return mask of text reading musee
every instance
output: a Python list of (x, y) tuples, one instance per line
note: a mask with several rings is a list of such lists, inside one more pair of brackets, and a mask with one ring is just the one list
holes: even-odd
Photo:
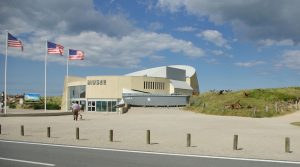
[(88, 80), (87, 83), (87, 85), (106, 85), (106, 80)]

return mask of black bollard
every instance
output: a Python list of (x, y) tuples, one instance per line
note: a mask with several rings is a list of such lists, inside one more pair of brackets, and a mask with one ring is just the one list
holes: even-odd
[(77, 126), (76, 131), (76, 139), (79, 140), (79, 128)]
[(234, 150), (238, 150), (238, 135), (234, 135), (233, 149)]
[(21, 125), (21, 136), (24, 136), (24, 125)]
[(147, 144), (150, 144), (150, 130), (147, 130), (146, 141), (147, 139)]
[(113, 142), (113, 130), (110, 130), (109, 133), (109, 138), (110, 142)]
[(285, 139), (285, 152), (287, 153), (291, 153), (290, 146), (290, 139), (291, 138), (287, 137)]
[(187, 147), (191, 147), (191, 134), (189, 132), (187, 135)]
[(47, 137), (50, 138), (50, 127), (47, 127)]

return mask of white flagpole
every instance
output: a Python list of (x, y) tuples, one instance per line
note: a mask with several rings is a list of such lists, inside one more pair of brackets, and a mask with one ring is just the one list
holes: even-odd
[(68, 74), (69, 76), (68, 72), (69, 60), (69, 56), (67, 56), (67, 72), (66, 85), (66, 111), (68, 111)]
[(4, 88), (5, 86), (4, 90), (5, 94), (4, 92), (4, 114), (7, 114), (7, 61), (8, 45), (8, 31), (6, 31), (6, 49), (5, 64), (5, 76), (4, 81), (5, 79)]
[(46, 97), (47, 99), (47, 93), (46, 95), (47, 90), (46, 92), (47, 84), (47, 62), (48, 48), (48, 41), (46, 40), (45, 55), (45, 67), (44, 72), (45, 70), (45, 83), (44, 87), (45, 85), (44, 90), (45, 88), (44, 93), (44, 109), (45, 113), (47, 111), (46, 107), (47, 101)]

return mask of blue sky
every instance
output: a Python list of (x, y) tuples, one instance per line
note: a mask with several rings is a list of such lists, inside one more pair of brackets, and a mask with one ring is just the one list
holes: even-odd
[[(244, 89), (299, 86), (300, 80), (300, 13), (298, 9), (300, 1), (294, 0), (247, 0), (213, 0), (133, 0), (129, 1), (119, 0), (101, 0), (97, 1), (85, 0), (54, 0), (50, 1), (28, 0), (19, 1), (15, 0), (2, 0), (0, 4), (0, 50), (0, 64), (1, 68), (0, 77), (0, 90), (4, 89), (5, 29), (24, 42), (24, 52), (14, 48), (8, 48), (8, 67), (7, 88), (9, 94), (19, 94), (32, 92), (44, 94), (44, 67), (45, 45), (46, 40), (60, 44), (67, 48), (82, 50), (86, 52), (86, 59), (82, 61), (72, 61), (69, 67), (69, 73), (76, 76), (121, 75), (143, 69), (159, 66), (179, 64), (189, 65), (196, 68), (201, 92), (205, 92), (214, 89), (231, 89), (235, 90)], [(63, 81), (66, 74), (66, 56), (48, 55), (47, 76), (47, 95), (62, 95)]]

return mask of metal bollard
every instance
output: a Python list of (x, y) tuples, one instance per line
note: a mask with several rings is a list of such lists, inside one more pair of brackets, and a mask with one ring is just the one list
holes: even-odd
[(50, 138), (50, 127), (47, 127), (47, 137)]
[(24, 125), (21, 125), (21, 136), (24, 136)]
[(287, 153), (291, 153), (290, 146), (290, 139), (291, 138), (287, 137), (285, 139), (285, 152)]
[(79, 128), (77, 126), (76, 131), (76, 139), (79, 140)]
[(191, 147), (191, 134), (189, 132), (187, 135), (187, 147)]
[(109, 138), (110, 142), (113, 142), (113, 130), (110, 130), (109, 133)]
[(146, 141), (147, 139), (147, 144), (150, 144), (150, 130), (147, 130)]
[(233, 149), (234, 150), (238, 150), (238, 135), (234, 135)]

